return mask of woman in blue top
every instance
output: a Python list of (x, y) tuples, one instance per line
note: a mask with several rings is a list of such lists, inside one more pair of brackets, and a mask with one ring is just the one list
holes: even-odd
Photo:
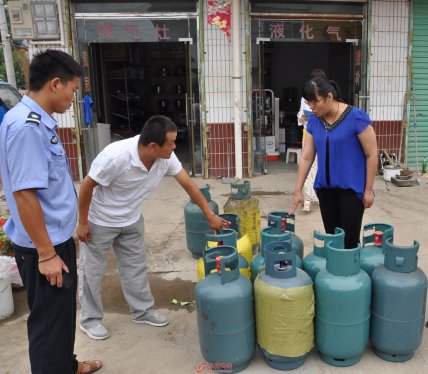
[(370, 208), (374, 201), (373, 185), (377, 167), (377, 156), (378, 152), (375, 133), (369, 117), (364, 111), (346, 104), (340, 98), (340, 91), (336, 83), (321, 77), (316, 77), (305, 83), (301, 94), (307, 101), (313, 113), (308, 120), (305, 144), (298, 171), (294, 196), (290, 212), (293, 214), (299, 204), (303, 205), (302, 187), (316, 155), (318, 159), (318, 170), (314, 185), (319, 200), (321, 213), (326, 233), (334, 233), (335, 226), (345, 229), (345, 248), (355, 248), (359, 242), (363, 214), (365, 208)]

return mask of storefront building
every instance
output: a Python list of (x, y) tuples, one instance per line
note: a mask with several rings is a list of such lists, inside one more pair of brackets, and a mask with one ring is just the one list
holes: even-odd
[[(412, 2), (406, 0), (302, 1), (261, 0), (165, 1), (128, 1), (124, 2), (71, 0), (57, 3), (63, 8), (65, 49), (74, 54), (85, 68), (78, 105), (73, 107), (63, 125), (77, 128), (75, 142), (81, 145), (80, 175), (84, 174), (96, 153), (95, 129), (98, 123), (109, 123), (113, 140), (139, 133), (145, 121), (153, 114), (164, 114), (173, 119), (179, 128), (178, 155), (191, 175), (208, 178), (238, 176), (237, 165), (242, 176), (249, 177), (270, 171), (266, 155), (271, 153), (283, 155), (287, 147), (301, 146), (301, 128), (297, 126), (296, 114), (299, 109), (301, 87), (313, 68), (322, 69), (339, 84), (345, 101), (366, 110), (373, 120), (380, 147), (404, 160), (408, 155), (406, 144), (410, 145), (409, 129), (410, 75), (409, 54)], [(232, 39), (233, 4), (239, 8), (239, 55), (240, 75), (236, 77), (236, 56)], [(89, 124), (84, 118), (84, 96), (88, 96), (94, 101), (94, 111)], [(236, 132), (236, 105), (238, 101), (240, 131)], [(235, 154), (236, 134), (240, 134), (239, 155)], [(240, 88), (237, 102), (236, 81)]]

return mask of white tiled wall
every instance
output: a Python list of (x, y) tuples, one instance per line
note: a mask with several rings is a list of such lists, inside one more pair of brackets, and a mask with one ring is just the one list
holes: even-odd
[(409, 0), (372, 0), (371, 28), (371, 42), (370, 57), (371, 61), (370, 70), (370, 116), (375, 121), (394, 121), (401, 120), (403, 115), (404, 96), (406, 91), (407, 73), (408, 40), (409, 16)]
[[(205, 84), (206, 106), (207, 111), (206, 115), (207, 123), (234, 123), (234, 118), (233, 79), (232, 46), (232, 42), (227, 40), (225, 33), (216, 26), (208, 24), (207, 11), (205, 7), (204, 14), (205, 76)], [(242, 122), (246, 122), (245, 107), (246, 109), (246, 81), (245, 76), (246, 72), (245, 59), (245, 33), (243, 11), (241, 7), (241, 73), (243, 78), (241, 88), (242, 95), (241, 99), (242, 107), (242, 112), (241, 116)], [(241, 0), (241, 6), (245, 2)]]

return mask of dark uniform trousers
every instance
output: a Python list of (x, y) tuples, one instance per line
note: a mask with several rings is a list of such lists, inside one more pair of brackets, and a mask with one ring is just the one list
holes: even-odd
[(65, 242), (55, 246), (56, 253), (60, 256), (69, 269), (69, 278), (68, 287), (59, 288), (50, 285), (46, 278), (38, 271), (38, 258), (37, 251), (33, 248), (15, 246), (15, 256), (20, 275), (27, 293), (27, 297), (30, 313), (27, 323), (31, 369), (33, 374), (74, 374), (77, 370), (77, 362), (73, 352), (74, 348), (76, 321), (76, 301), (77, 283), (76, 252), (75, 241), (71, 238)]

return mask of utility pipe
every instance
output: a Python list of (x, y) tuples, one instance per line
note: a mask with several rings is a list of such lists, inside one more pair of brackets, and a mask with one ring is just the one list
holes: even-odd
[(5, 5), (3, 0), (0, 0), (0, 30), (3, 47), (4, 57), (6, 70), (7, 80), (10, 84), (16, 88), (16, 83), (15, 72), (13, 63), (13, 59), (11, 46), (10, 41), (11, 37), (9, 33), (7, 21), (5, 11)]
[(232, 77), (233, 81), (234, 109), (234, 128), (235, 162), (235, 174), (236, 178), (242, 179), (242, 125), (241, 116), (242, 104), (241, 99), (242, 95), (241, 91), (242, 85), (241, 58), (241, 47), (240, 38), (241, 34), (240, 25), (240, 0), (232, 0), (232, 23), (231, 27), (232, 47), (233, 75)]

